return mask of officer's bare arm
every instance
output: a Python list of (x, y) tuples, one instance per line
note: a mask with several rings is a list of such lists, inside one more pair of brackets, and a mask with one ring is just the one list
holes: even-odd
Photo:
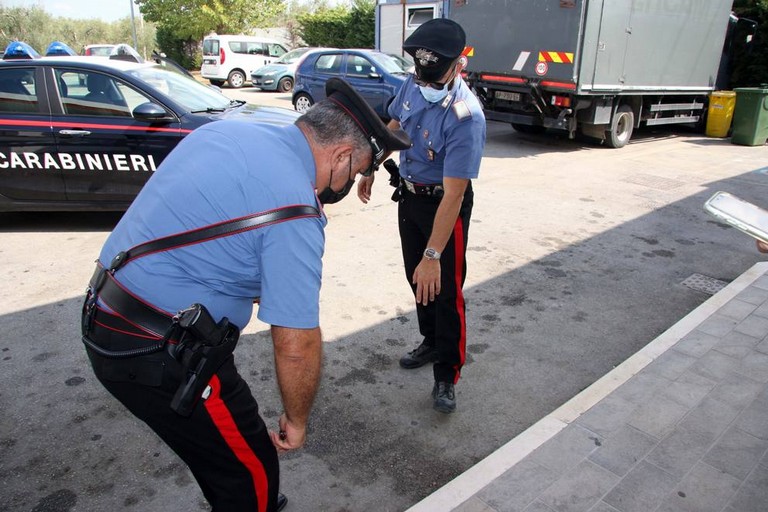
[(450, 237), (453, 231), (469, 181), (468, 179), (454, 178), (445, 177), (443, 181), (444, 193), (434, 219), (432, 232), (427, 247), (431, 247), (442, 252)]
[[(441, 200), (433, 222), (433, 228), (427, 246), (442, 253), (453, 231), (469, 180), (465, 179), (447, 177), (443, 179), (444, 194)], [(416, 285), (416, 302), (426, 305), (431, 301), (441, 292), (441, 269), (438, 261), (423, 258), (413, 273), (412, 283)]]
[(277, 435), (271, 436), (279, 449), (285, 450), (299, 448), (304, 442), (306, 434), (306, 426), (319, 383), (322, 357), (322, 345), (320, 328), (308, 329), (300, 329), (272, 326), (271, 331), (275, 353), (275, 363), (277, 378), (285, 413), (280, 422), (280, 428), (286, 434), (281, 438)]

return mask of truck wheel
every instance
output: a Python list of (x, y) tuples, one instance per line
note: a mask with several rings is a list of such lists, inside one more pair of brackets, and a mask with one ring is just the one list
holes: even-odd
[(511, 123), (511, 124), (515, 131), (522, 133), (529, 134), (543, 134), (546, 130), (545, 126), (533, 125), (529, 125), (517, 123)]
[(620, 105), (617, 110), (612, 121), (610, 130), (606, 131), (606, 142), (609, 147), (614, 148), (620, 148), (625, 146), (630, 140), (634, 126), (634, 114), (631, 108), (627, 105)]
[(245, 77), (242, 72), (237, 70), (233, 70), (228, 76), (227, 80), (231, 88), (239, 88), (243, 86), (245, 82)]

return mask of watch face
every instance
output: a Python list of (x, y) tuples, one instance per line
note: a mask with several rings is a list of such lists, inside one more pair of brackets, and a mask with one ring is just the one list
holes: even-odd
[(438, 253), (435, 249), (431, 248), (427, 248), (424, 253), (424, 256), (429, 259), (439, 259), (440, 257), (440, 253)]

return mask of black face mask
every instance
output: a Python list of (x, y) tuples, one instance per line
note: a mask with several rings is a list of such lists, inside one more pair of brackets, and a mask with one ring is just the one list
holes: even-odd
[[(340, 191), (335, 191), (331, 188), (330, 184), (324, 189), (318, 193), (318, 199), (323, 204), (332, 204), (340, 201), (347, 196), (355, 182), (355, 180), (351, 178), (352, 173), (351, 156), (350, 154), (349, 177), (348, 181)], [(332, 180), (332, 172), (331, 174), (331, 182)]]

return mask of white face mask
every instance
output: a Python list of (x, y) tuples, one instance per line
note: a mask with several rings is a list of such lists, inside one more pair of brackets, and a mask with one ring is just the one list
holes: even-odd
[(437, 90), (429, 87), (419, 86), (420, 91), (425, 100), (431, 103), (436, 103), (441, 101), (448, 95), (449, 91), (447, 86), (441, 90)]

